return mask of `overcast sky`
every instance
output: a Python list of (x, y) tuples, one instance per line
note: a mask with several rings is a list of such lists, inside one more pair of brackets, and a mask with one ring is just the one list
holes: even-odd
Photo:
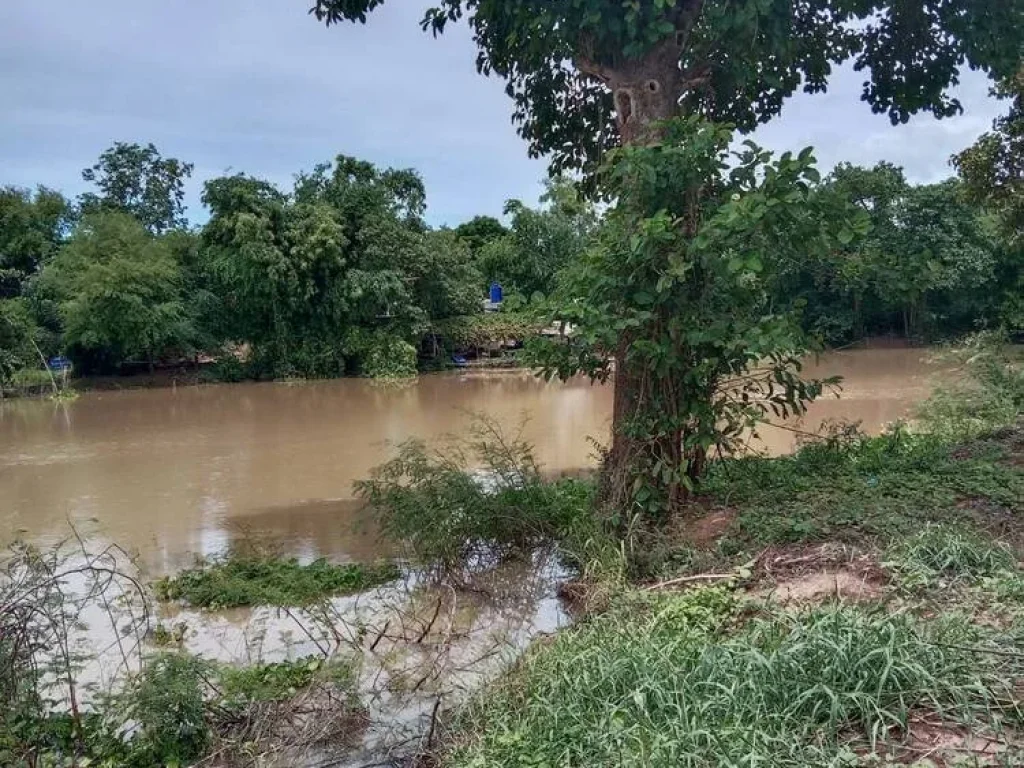
[[(368, 25), (325, 28), (307, 14), (308, 0), (0, 0), (0, 185), (52, 186), (72, 196), (86, 189), (79, 172), (115, 141), (154, 142), (161, 152), (196, 164), (187, 200), (193, 222), (206, 219), (199, 202), (203, 180), (238, 170), (288, 186), (294, 174), (343, 152), (384, 166), (415, 167), (425, 178), (431, 223), (455, 225), (477, 214), (499, 215), (506, 198), (535, 201), (546, 165), (530, 158), (510, 122), (511, 106), (498, 80), (478, 76), (474, 68), (475, 48), (463, 27), (437, 40), (419, 30), (422, 0), (392, 0), (372, 16)], [(913, 181), (933, 181), (949, 176), (948, 158), (986, 129), (1002, 107), (988, 98), (985, 78), (968, 73), (960, 90), (966, 115), (942, 122), (924, 116), (896, 129), (859, 102), (861, 75), (842, 70), (827, 95), (794, 97), (781, 117), (758, 133), (757, 140), (780, 150), (814, 146), (824, 171), (842, 159), (868, 165), (884, 159), (904, 166)]]

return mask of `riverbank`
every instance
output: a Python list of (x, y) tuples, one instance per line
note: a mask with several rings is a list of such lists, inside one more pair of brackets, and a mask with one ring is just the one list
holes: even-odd
[[(191, 364), (171, 367), (160, 367), (150, 372), (142, 365), (130, 373), (73, 377), (65, 382), (58, 377), (58, 385), (75, 393), (102, 392), (143, 389), (171, 389), (214, 384), (305, 381), (316, 382), (325, 379), (259, 379), (246, 376), (241, 365), (230, 364), (220, 369), (214, 361), (207, 361), (197, 367)], [(421, 367), (419, 376), (442, 372), (467, 371), (522, 371), (524, 367), (515, 351), (495, 357), (481, 357), (469, 359), (461, 364), (446, 360), (435, 361)], [(6, 398), (47, 398), (53, 395), (53, 382), (44, 371), (25, 371), (17, 378), (14, 385), (3, 393)], [(829, 352), (861, 350), (938, 350), (938, 346), (930, 344), (915, 344), (901, 337), (889, 336), (868, 337)], [(343, 378), (359, 379), (364, 377), (352, 376)]]
[(744, 460), (722, 467), (693, 517), (624, 543), (630, 559), (623, 581), (577, 590), (585, 618), (550, 642), (537, 646), (516, 669), (454, 718), (443, 765), (609, 765), (690, 766), (753, 764), (777, 766), (1018, 765), (1024, 759), (1021, 644), (1024, 630), (1024, 427), (1024, 422), (957, 444), (905, 433), (812, 446), (790, 458)]
[[(1019, 374), (1001, 364), (987, 367), (986, 387), (957, 378), (928, 402), (913, 429), (899, 422), (875, 437), (835, 423), (792, 455), (735, 458), (717, 461), (686, 514), (658, 524), (606, 519), (595, 506), (593, 481), (586, 475), (552, 482), (535, 457), (532, 437), (506, 433), (489, 420), (460, 443), (408, 441), (356, 487), (402, 564), (369, 567), (373, 557), (274, 556), (218, 558), (164, 569), (178, 576), (153, 583), (139, 571), (119, 569), (112, 548), (63, 568), (48, 550), (25, 549), (0, 579), (0, 619), (19, 619), (9, 595), (30, 595), (26, 607), (59, 606), (60, 628), (86, 623), (99, 630), (83, 646), (51, 639), (39, 649), (70, 649), (57, 657), (74, 694), (103, 679), (105, 696), (55, 717), (45, 708), (25, 719), (21, 689), (13, 690), (21, 730), (9, 726), (0, 743), (0, 763), (89, 756), (94, 764), (145, 765), (176, 760), (182, 765), (353, 764), (395, 759), (451, 766), (592, 764), (659, 766), (737, 764), (751, 756), (765, 766), (874, 766), (931, 760), (933, 765), (1014, 765), (1021, 759), (1020, 643), (1024, 635), (1024, 431)], [(78, 584), (84, 572), (87, 584), (110, 585), (112, 572), (122, 574), (121, 595), (89, 589), (85, 593), (160, 619), (146, 624), (107, 619), (110, 609), (68, 614), (66, 595), (50, 591), (54, 584)], [(119, 674), (89, 677), (79, 665), (99, 648)], [(281, 453), (280, 424), (292, 420), (277, 401), (253, 410), (272, 415)], [(296, 509), (283, 513), (304, 552), (312, 551)], [(237, 555), (239, 539), (210, 540)], [(338, 539), (339, 518), (318, 514)], [(302, 406), (324, 421), (321, 400)], [(207, 421), (224, 408), (218, 401), (203, 410)], [(178, 423), (187, 409), (178, 402), (170, 414)], [(390, 392), (381, 402), (390, 414), (396, 406)], [(208, 426), (183, 433), (222, 435)], [(985, 355), (970, 354), (971, 365), (987, 364)], [(306, 429), (300, 439), (324, 447)], [(27, 591), (25, 573), (40, 579)]]
[(496, 765), (709, 766), (725, 765), (808, 766), (1009, 766), (1024, 762), (1024, 371), (1000, 352), (982, 347), (966, 351), (966, 378), (936, 392), (922, 408), (914, 430), (898, 423), (876, 438), (839, 427), (788, 457), (748, 457), (718, 462), (688, 513), (662, 526), (633, 526), (619, 543), (620, 557), (593, 563), (567, 592), (575, 598), (580, 621), (547, 643), (539, 644), (506, 676), (453, 715), (440, 763), (455, 768)]

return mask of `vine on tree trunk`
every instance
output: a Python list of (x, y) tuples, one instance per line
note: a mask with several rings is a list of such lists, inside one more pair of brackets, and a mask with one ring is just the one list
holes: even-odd
[[(610, 199), (615, 201), (598, 242), (568, 276), (553, 315), (577, 327), (567, 343), (539, 344), (533, 350), (545, 375), (567, 377), (582, 372), (602, 381), (614, 374), (616, 391), (612, 444), (605, 457), (601, 491), (607, 509), (624, 520), (638, 514), (658, 518), (680, 509), (694, 492), (713, 454), (734, 450), (765, 419), (799, 414), (836, 380), (803, 381), (800, 376), (801, 360), (813, 344), (800, 330), (792, 308), (772, 306), (769, 298), (776, 269), (788, 258), (831, 247), (838, 223), (856, 214), (815, 190), (819, 179), (810, 150), (776, 159), (749, 141), (741, 152), (730, 154), (731, 130), (694, 117), (663, 123), (661, 142), (627, 146), (612, 153), (601, 177)], [(864, 221), (853, 217), (848, 227), (862, 230)]]

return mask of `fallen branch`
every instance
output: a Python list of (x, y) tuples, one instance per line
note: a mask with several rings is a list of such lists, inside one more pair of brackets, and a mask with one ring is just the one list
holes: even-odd
[(674, 578), (669, 580), (650, 585), (644, 588), (645, 591), (652, 591), (684, 583), (703, 581), (726, 580), (734, 580), (740, 577), (735, 573), (729, 573), (727, 574), (701, 574)]

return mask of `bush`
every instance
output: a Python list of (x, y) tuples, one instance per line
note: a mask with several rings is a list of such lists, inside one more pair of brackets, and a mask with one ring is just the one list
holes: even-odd
[(301, 565), (296, 559), (283, 559), (255, 554), (235, 554), (206, 562), (195, 568), (185, 570), (173, 577), (165, 577), (153, 583), (158, 599), (167, 601), (180, 600), (194, 607), (216, 609), (263, 605), (287, 607), (307, 605), (329, 596), (359, 592), (401, 577), (400, 569), (394, 564), (367, 565), (355, 563), (338, 565), (319, 559), (308, 565)]
[(415, 348), (401, 337), (379, 330), (372, 331), (356, 328), (347, 333), (345, 344), (346, 353), (357, 362), (359, 371), (363, 375), (371, 378), (392, 379), (410, 378), (417, 376), (417, 353)]
[(204, 695), (206, 678), (210, 671), (208, 665), (196, 657), (182, 653), (163, 653), (148, 659), (140, 673), (129, 687), (119, 695), (125, 718), (138, 724), (137, 730), (129, 736), (130, 756), (127, 761), (130, 765), (187, 765), (203, 754), (211, 735), (207, 722)]
[(23, 369), (37, 366), (40, 361), (34, 345), (37, 338), (42, 332), (32, 315), (28, 302), (23, 299), (0, 299), (0, 389), (11, 384), (11, 380), (15, 373)]
[(1014, 422), (1019, 414), (1024, 412), (1024, 364), (1010, 356), (1005, 335), (992, 332), (983, 332), (967, 338), (939, 358), (955, 362), (965, 376), (954, 384), (940, 386), (919, 410), (922, 421), (929, 431), (948, 439), (961, 439), (970, 438)]
[(489, 559), (527, 550), (547, 540), (581, 540), (593, 526), (591, 511), (592, 486), (577, 480), (544, 483), (530, 446), (517, 437), (507, 438), (495, 424), (481, 419), (474, 428), (474, 437), (464, 444), (452, 443), (447, 450), (431, 451), (419, 440), (400, 444), (396, 457), (373, 470), (370, 479), (356, 483), (357, 493), (375, 509), (384, 536), (408, 546), (420, 561), (456, 568), (482, 557)]

